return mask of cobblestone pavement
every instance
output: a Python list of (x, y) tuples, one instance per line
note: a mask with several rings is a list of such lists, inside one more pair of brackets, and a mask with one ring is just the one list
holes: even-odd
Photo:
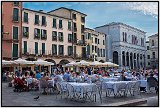
[[(2, 106), (107, 106), (107, 104), (111, 104), (112, 103), (128, 101), (134, 99), (147, 98), (158, 95), (155, 93), (142, 93), (140, 97), (140, 95), (132, 96), (130, 96), (130, 95), (126, 97), (115, 97), (117, 98), (111, 97), (105, 97), (105, 92), (103, 95), (102, 100), (102, 104), (100, 101), (99, 96), (97, 96), (97, 102), (86, 101), (84, 102), (76, 101), (69, 99), (60, 98), (60, 96), (58, 96), (56, 100), (56, 94), (42, 95), (39, 91), (21, 92), (13, 92), (13, 89), (14, 88), (6, 86), (9, 84), (5, 83), (2, 83)], [(35, 101), (33, 98), (37, 96), (40, 96), (39, 100)]]

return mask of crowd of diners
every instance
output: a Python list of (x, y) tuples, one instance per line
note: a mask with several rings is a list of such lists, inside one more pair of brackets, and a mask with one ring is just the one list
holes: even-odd
[[(54, 72), (51, 72), (47, 71), (41, 72), (38, 70), (34, 71), (30, 70), (20, 71), (22, 70), (16, 70), (15, 72), (11, 72), (4, 70), (3, 69), (2, 75), (2, 79), (3, 81), (8, 80), (11, 87), (18, 83), (22, 87), (24, 88), (24, 91), (28, 91), (29, 89), (28, 85), (27, 84), (27, 79), (32, 78), (32, 84), (38, 88), (39, 81), (42, 80), (42, 81), (45, 80), (45, 81), (50, 80), (54, 80), (55, 83), (58, 82), (64, 81), (69, 82), (82, 82), (83, 79), (83, 82), (87, 82), (91, 81), (93, 83), (99, 80), (103, 77), (112, 77), (119, 76), (118, 79), (118, 81), (127, 81), (129, 80), (128, 77), (132, 77), (136, 80), (145, 80), (150, 81), (151, 78), (151, 81), (155, 80), (154, 82), (158, 87), (158, 69), (153, 69), (143, 70), (145, 69), (134, 70), (122, 69), (121, 71), (117, 71), (119, 70), (115, 68), (111, 68), (106, 70), (103, 68), (94, 68), (92, 71), (90, 67), (81, 67), (78, 72), (76, 72), (67, 68), (63, 71), (62, 70), (60, 67), (60, 65), (56, 65), (58, 66), (54, 69)], [(92, 80), (91, 78), (92, 76)]]

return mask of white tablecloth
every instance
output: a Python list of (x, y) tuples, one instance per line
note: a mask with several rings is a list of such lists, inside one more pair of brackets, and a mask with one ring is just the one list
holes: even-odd
[(113, 81), (118, 81), (118, 78), (112, 77), (102, 77), (102, 81), (104, 82)]
[[(115, 94), (117, 94), (118, 91), (117, 91), (119, 87), (123, 84), (127, 84), (126, 85), (130, 82), (135, 83), (138, 81), (112, 81), (108, 82), (104, 82), (103, 85), (103, 89), (109, 89), (107, 88), (113, 89)], [(128, 90), (127, 86), (126, 89), (127, 90)]]
[[(82, 94), (87, 92), (92, 90), (92, 87), (96, 84), (92, 83), (80, 83), (72, 82), (68, 82), (66, 83), (62, 83), (65, 84), (70, 84), (74, 89), (75, 93), (81, 93)], [(70, 92), (70, 87), (69, 90)], [(80, 95), (82, 96), (84, 95)]]

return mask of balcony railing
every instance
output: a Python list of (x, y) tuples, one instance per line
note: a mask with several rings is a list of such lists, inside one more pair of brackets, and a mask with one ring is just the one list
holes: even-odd
[(40, 33), (38, 34), (34, 34), (34, 39), (40, 39)]
[(12, 21), (15, 22), (19, 22), (20, 20), (20, 16), (18, 16), (12, 15)]
[(24, 32), (23, 35), (23, 37), (27, 37), (28, 38), (29, 36), (29, 32)]
[(46, 40), (47, 39), (47, 35), (45, 34), (44, 33), (41, 37), (42, 40)]
[(85, 40), (79, 40), (76, 44), (76, 45), (85, 46), (86, 44)]

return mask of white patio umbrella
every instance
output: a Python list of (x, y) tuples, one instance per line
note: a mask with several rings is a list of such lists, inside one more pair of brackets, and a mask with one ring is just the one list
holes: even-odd
[(84, 60), (79, 61), (81, 62), (76, 62), (76, 65), (79, 66), (89, 66), (90, 64), (91, 63)]
[(11, 65), (18, 64), (16, 62), (12, 61), (10, 61), (2, 60), (2, 65)]
[(13, 61), (20, 65), (33, 65), (35, 64), (31, 61), (29, 61), (19, 58), (16, 60)]
[(70, 67), (78, 65), (77, 64), (77, 63), (73, 61), (63, 66), (64, 67)]
[(114, 65), (114, 64), (110, 62), (101, 63), (104, 65), (102, 66), (113, 67)]
[(48, 62), (41, 59), (36, 60), (38, 61), (34, 61), (32, 62), (36, 65), (56, 65), (54, 63)]
[(96, 61), (92, 62), (89, 64), (92, 66), (103, 66), (103, 63)]

